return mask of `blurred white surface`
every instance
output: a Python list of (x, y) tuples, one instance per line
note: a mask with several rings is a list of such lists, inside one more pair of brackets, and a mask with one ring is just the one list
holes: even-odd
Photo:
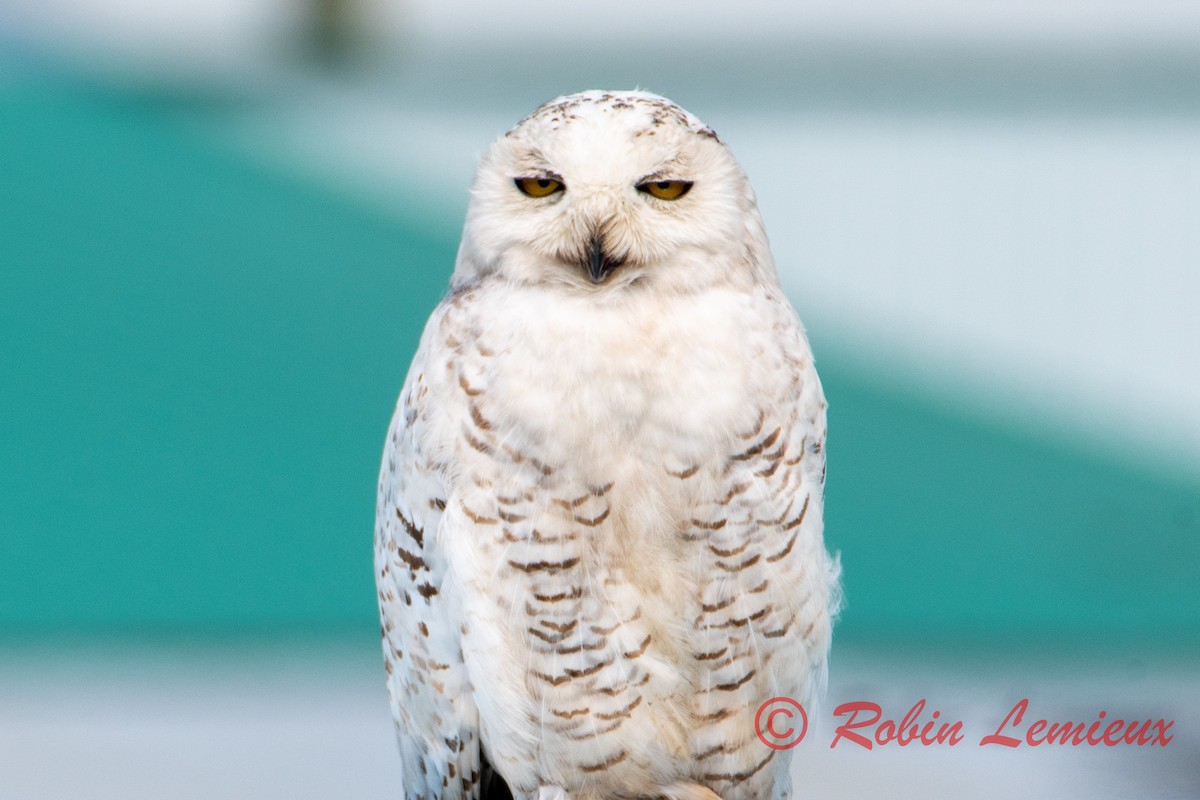
[[(0, 797), (4, 800), (136, 800), (240, 798), (295, 800), (398, 798), (399, 771), (380, 662), (361, 653), (291, 651), (279, 647), (263, 650), (160, 650), (40, 652), (0, 663)], [(963, 664), (935, 654), (925, 658), (835, 649), (830, 689), (792, 763), (798, 798), (883, 797), (1056, 798), (1200, 798), (1200, 736), (1200, 683), (1194, 673), (1165, 665), (1059, 660)], [(1173, 719), (1175, 739), (1166, 747), (978, 747), (978, 739), (996, 729), (1014, 702), (1029, 696), (1031, 713), (1054, 720), (1092, 721), (1104, 709), (1109, 717)], [(890, 746), (868, 750), (844, 743), (832, 750), (835, 705), (849, 701), (873, 701), (895, 720), (922, 698), (945, 719), (962, 719), (967, 737), (956, 747)]]
[(149, 650), (76, 649), (72, 652), (24, 650), (20, 660), (0, 663), (0, 800), (204, 800), (247, 798), (291, 800), (396, 797), (399, 768), (384, 685), (374, 660), (300, 649), (296, 653), (283, 649), (242, 651), (218, 649)]
[(232, 80), (248, 69), (262, 68), (265, 53), (275, 52), (290, 38), (297, 36), (305, 22), (304, 5), (293, 0), (208, 0), (190, 3), (170, 0), (6, 0), (0, 3), (0, 34), (49, 44), (54, 49), (93, 64), (98, 63), (117, 69), (161, 71), (184, 81), (194, 76)]
[[(519, 36), (551, 31), (567, 41), (594, 41), (599, 36), (661, 42), (686, 35), (714, 39), (750, 37), (788, 39), (800, 37), (870, 40), (918, 39), (925, 40), (1013, 41), (1046, 40), (1065, 42), (1098, 41), (1192, 40), (1200, 35), (1200, 7), (1171, 0), (1051, 0), (1042, 3), (1035, 0), (880, 0), (759, 0), (753, 3), (699, 2), (684, 0), (661, 0), (650, 5), (632, 0), (587, 4), (566, 4), (552, 0), (525, 0), (519, 3), (487, 4), (425, 0), (413, 3), (409, 18), (420, 33), (447, 39), (493, 40), (495, 36)], [(374, 0), (373, 8), (387, 5), (381, 0)]]
[[(793, 40), (798, 38), (871, 41), (911, 40), (1027, 43), (1033, 41), (1106, 44), (1192, 42), (1200, 38), (1200, 5), (1176, 0), (974, 0), (805, 0), (762, 0), (749, 4), (664, 0), (651, 4), (628, 0), (610, 0), (604, 3), (562, 3), (555, 0), (525, 0), (501, 4), (476, 3), (463, 0), (360, 0), (347, 4), (363, 17), (363, 27), (386, 39), (491, 42), (507, 38), (536, 45), (552, 35), (555, 42), (594, 42), (604, 39), (659, 43), (693, 37), (710, 41), (746, 38)], [(0, 15), (50, 33), (67, 34), (79, 41), (171, 54), (180, 42), (207, 42), (215, 49), (224, 42), (226, 56), (239, 47), (272, 42), (303, 20), (311, 3), (294, 0), (212, 0), (202, 3), (177, 0), (5, 0)]]

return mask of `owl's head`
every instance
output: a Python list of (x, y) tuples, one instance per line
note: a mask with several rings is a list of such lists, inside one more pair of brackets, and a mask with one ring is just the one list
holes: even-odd
[(754, 196), (743, 171), (714, 132), (688, 112), (665, 98), (645, 92), (588, 91), (555, 99), (537, 109), (492, 145), (477, 171), (454, 279), (456, 286), (495, 272), (515, 282), (569, 287), (579, 291), (610, 292), (637, 284), (684, 291), (730, 282), (775, 282), (775, 275)]

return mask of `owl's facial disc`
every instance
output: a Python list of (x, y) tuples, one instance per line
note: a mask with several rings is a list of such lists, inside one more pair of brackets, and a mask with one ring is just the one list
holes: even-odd
[(606, 302), (619, 299), (623, 290), (695, 291), (733, 281), (749, 281), (769, 273), (771, 267), (753, 197), (743, 172), (712, 130), (671, 101), (647, 93), (590, 91), (555, 99), (531, 114), (491, 146), (477, 174), (454, 280), (457, 285), (495, 272), (513, 283), (563, 288), (568, 292), (593, 291)]

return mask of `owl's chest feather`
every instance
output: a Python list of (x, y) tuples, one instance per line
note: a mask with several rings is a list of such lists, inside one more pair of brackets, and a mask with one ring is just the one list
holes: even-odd
[[(477, 299), (471, 313), (450, 319), (444, 328), (452, 355), (426, 367), (447, 402), (424, 418), (449, 458), (448, 524), (438, 538), (461, 595), (464, 624), (476, 634), (464, 641), (464, 657), (479, 695), (485, 742), (515, 769), (528, 762), (513, 742), (549, 742), (545, 751), (564, 755), (528, 769), (531, 783), (541, 771), (567, 783), (590, 776), (586, 766), (614, 760), (609, 776), (647, 781), (645, 795), (692, 753), (712, 750), (724, 729), (696, 734), (696, 719), (729, 720), (772, 684), (763, 658), (806, 627), (790, 594), (802, 549), (787, 537), (803, 523), (806, 505), (785, 464), (802, 462), (803, 442), (783, 431), (781, 401), (800, 385), (777, 320), (751, 296), (712, 290), (704, 295), (670, 300), (632, 297), (622, 304), (592, 304), (501, 293)], [(747, 766), (732, 752), (721, 769), (739, 772)], [(786, 526), (786, 535), (770, 540), (770, 527)], [(563, 765), (583, 765), (578, 775)]]
[(489, 386), (489, 402), (504, 428), (555, 461), (586, 453), (587, 459), (569, 459), (613, 469), (610, 459), (666, 457), (695, 461), (723, 448), (736, 431), (754, 420), (754, 398), (763, 394), (768, 376), (756, 361), (769, 346), (770, 325), (755, 313), (750, 299), (729, 291), (713, 291), (701, 296), (668, 300), (633, 297), (622, 303), (599, 304), (584, 302), (539, 303), (526, 314), (514, 313), (519, 303), (496, 315), (483, 337), (497, 341), (481, 379)]

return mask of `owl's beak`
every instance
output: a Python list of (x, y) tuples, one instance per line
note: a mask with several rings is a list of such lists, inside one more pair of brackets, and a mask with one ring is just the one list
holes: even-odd
[(586, 256), (585, 266), (593, 283), (598, 284), (603, 282), (612, 271), (623, 263), (624, 259), (614, 257), (605, 250), (603, 238), (598, 234), (594, 234), (589, 241)]

